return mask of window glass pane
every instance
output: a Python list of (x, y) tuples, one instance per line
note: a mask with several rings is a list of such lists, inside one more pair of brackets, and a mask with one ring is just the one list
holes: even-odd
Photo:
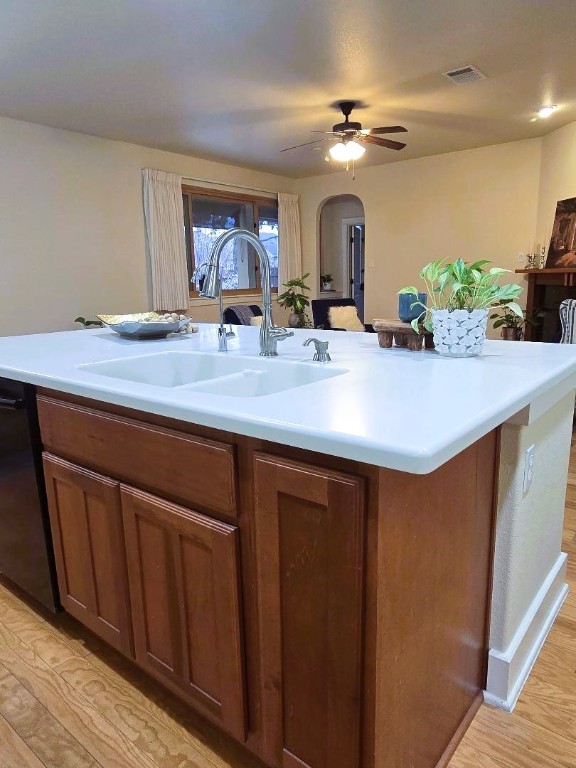
[[(193, 196), (192, 201), (192, 216), (195, 269), (208, 260), (214, 243), (219, 236), (228, 229), (238, 227), (254, 231), (254, 209), (252, 204), (239, 201), (228, 201), (217, 198)], [(222, 286), (224, 290), (256, 287), (256, 256), (254, 251), (245, 241), (236, 240), (225, 247), (221, 255), (221, 272)]]
[(270, 205), (260, 204), (258, 208), (259, 212), (258, 230), (258, 234), (266, 249), (269, 255), (270, 261), (270, 275), (271, 287), (278, 288), (278, 210), (276, 205)]

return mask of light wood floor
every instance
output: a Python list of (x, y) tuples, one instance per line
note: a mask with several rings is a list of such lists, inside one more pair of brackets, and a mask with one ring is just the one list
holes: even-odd
[(576, 768), (576, 442), (573, 438), (567, 493), (563, 540), (563, 550), (568, 553), (568, 580), (570, 592), (523, 690), (513, 713), (508, 714), (486, 705), (482, 706), (451, 761), (448, 768)]
[[(49, 614), (39, 614), (0, 584), (0, 768), (256, 768), (259, 763), (244, 751), (194, 716), (179, 702), (65, 616), (53, 620)], [(564, 533), (564, 548), (569, 554), (568, 572), (571, 591), (512, 715), (483, 705), (448, 768), (576, 768), (576, 444), (572, 451)]]

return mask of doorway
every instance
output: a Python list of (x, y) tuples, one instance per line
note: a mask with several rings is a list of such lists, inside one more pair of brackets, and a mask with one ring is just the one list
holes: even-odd
[(365, 224), (363, 216), (352, 219), (342, 219), (342, 240), (345, 253), (345, 269), (347, 277), (348, 290), (347, 297), (354, 299), (360, 320), (364, 323), (365, 260)]
[[(365, 264), (364, 251), (365, 229), (364, 206), (358, 196), (345, 194), (332, 197), (324, 201), (320, 209), (319, 256), (318, 274), (319, 278), (318, 295), (322, 298), (353, 298), (357, 306), (359, 317), (363, 319), (364, 310)], [(331, 283), (330, 288), (322, 287), (327, 283)], [(322, 277), (330, 279), (324, 281)]]

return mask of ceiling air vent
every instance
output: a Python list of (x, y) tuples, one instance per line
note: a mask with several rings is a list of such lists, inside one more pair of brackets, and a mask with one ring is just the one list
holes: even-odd
[(471, 65), (451, 70), (441, 74), (445, 77), (457, 85), (461, 85), (479, 81), (480, 80), (487, 79), (487, 76)]

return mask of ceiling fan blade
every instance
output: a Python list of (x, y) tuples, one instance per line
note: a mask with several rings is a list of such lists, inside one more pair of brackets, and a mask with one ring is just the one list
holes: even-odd
[(401, 150), (407, 145), (404, 143), (369, 135), (365, 135), (361, 137), (362, 141), (378, 145), (384, 147), (396, 150)]
[(283, 149), (280, 151), (283, 152), (288, 151), (297, 148), (310, 145), (313, 144), (320, 143), (326, 139), (319, 139), (312, 141), (308, 142)]
[(332, 136), (344, 136), (345, 134), (344, 132), (326, 131), (313, 130), (310, 132), (315, 133), (319, 133), (326, 134)]
[(364, 130), (368, 131), (367, 135), (382, 134), (390, 133), (407, 132), (406, 128), (402, 126), (391, 126), (387, 127), (380, 127), (369, 129)]

